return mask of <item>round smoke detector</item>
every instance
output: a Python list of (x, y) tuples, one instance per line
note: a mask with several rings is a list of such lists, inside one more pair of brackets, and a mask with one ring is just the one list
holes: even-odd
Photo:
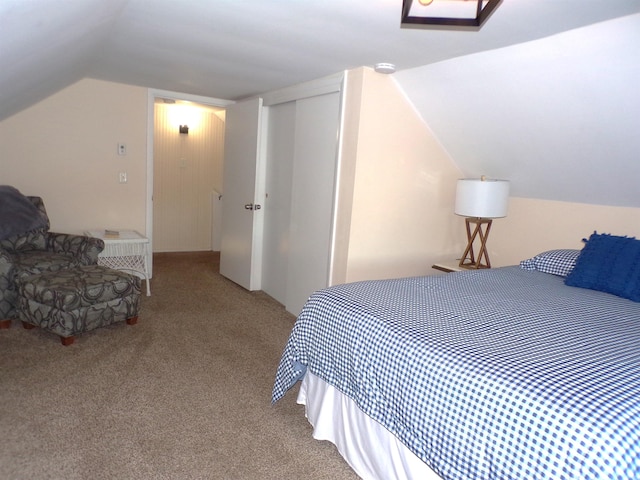
[(395, 65), (391, 63), (376, 63), (374, 67), (374, 70), (379, 73), (388, 74), (395, 73), (396, 69)]

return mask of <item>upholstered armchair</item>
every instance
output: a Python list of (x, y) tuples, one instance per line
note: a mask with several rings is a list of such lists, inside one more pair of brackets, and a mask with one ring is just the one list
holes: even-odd
[(42, 216), (30, 225), (37, 225), (37, 228), (0, 239), (0, 328), (9, 328), (11, 320), (17, 318), (16, 307), (17, 298), (16, 279), (24, 276), (62, 270), (71, 267), (96, 264), (98, 255), (104, 248), (104, 242), (100, 239), (78, 235), (49, 232), (50, 225), (43, 200), (39, 197), (25, 197), (36, 207), (33, 211), (35, 215)]

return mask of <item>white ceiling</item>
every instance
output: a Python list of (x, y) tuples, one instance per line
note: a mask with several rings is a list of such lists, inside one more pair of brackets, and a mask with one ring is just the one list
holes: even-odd
[[(640, 82), (640, 0), (504, 0), (480, 31), (400, 28), (401, 0), (266, 0), (250, 2), (238, 0), (0, 0), (0, 121), (83, 78), (89, 77), (184, 93), (234, 100), (329, 75), (347, 69), (387, 62), (397, 65), (396, 79), (465, 175), (487, 174), (512, 179), (512, 191), (518, 196), (640, 207), (640, 197), (635, 186), (640, 175), (639, 137), (640, 97), (636, 87)], [(625, 53), (611, 55), (615, 48)]]
[(640, 2), (631, 0), (505, 0), (479, 32), (399, 28), (402, 0), (327, 0), (313, 2), (298, 0), (241, 1), (237, 0), (0, 0), (0, 63), (0, 120), (86, 76), (106, 80), (232, 100), (332, 74), (342, 70), (382, 62), (392, 62), (401, 70), (533, 39), (638, 11)]

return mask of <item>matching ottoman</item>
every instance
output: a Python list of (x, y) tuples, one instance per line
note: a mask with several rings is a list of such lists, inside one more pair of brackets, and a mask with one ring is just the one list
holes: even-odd
[(63, 345), (69, 345), (73, 343), (75, 335), (117, 322), (124, 321), (131, 325), (136, 324), (140, 302), (140, 278), (124, 272), (97, 265), (70, 268), (65, 270), (23, 277), (18, 280), (18, 315), (24, 327), (28, 329), (37, 326), (60, 336)]

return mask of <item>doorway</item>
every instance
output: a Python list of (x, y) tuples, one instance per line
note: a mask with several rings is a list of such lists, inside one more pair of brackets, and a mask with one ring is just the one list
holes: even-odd
[(222, 167), (225, 107), (235, 102), (218, 99), (158, 90), (149, 90), (148, 128), (147, 189), (147, 235), (150, 239), (153, 252), (213, 251), (214, 220), (213, 211), (222, 194)]

